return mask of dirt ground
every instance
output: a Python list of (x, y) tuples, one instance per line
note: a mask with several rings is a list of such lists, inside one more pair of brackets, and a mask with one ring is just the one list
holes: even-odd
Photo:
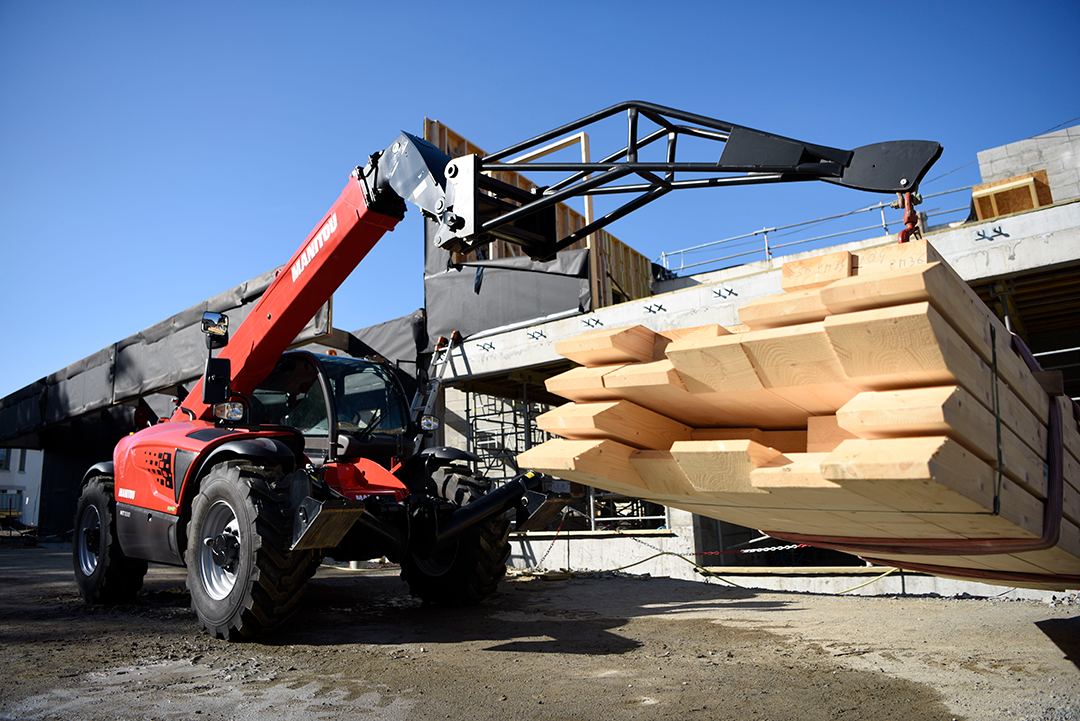
[(1066, 595), (1062, 603), (914, 597), (873, 598), (761, 592), (678, 580), (605, 576), (552, 580), (523, 576), (511, 578), (497, 595), (479, 607), (447, 610), (419, 605), (392, 571), (357, 571), (324, 565), (311, 583), (300, 611), (281, 630), (258, 642), (231, 644), (207, 637), (191, 613), (182, 569), (152, 567), (137, 603), (108, 608), (86, 606), (73, 582), (69, 552), (49, 549), (0, 550), (0, 719), (403, 719), (730, 719), (749, 720), (904, 719), (1080, 719), (1080, 601)]

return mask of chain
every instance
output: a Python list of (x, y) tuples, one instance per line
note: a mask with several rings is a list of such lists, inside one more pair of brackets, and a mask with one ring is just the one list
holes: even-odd
[[(758, 553), (789, 550), (806, 547), (806, 544), (794, 544), (753, 549), (746, 549), (734, 551), (711, 551), (691, 553), (677, 553), (670, 551), (666, 551), (637, 537), (627, 534), (616, 528), (596, 520), (597, 525), (624, 537), (632, 540), (660, 553), (685, 557), (692, 556), (726, 555), (748, 553)], [(568, 506), (567, 510), (584, 518), (588, 519), (587, 515), (578, 509)]]

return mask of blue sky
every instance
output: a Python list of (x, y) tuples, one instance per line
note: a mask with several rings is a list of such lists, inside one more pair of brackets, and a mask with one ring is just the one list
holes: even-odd
[[(941, 141), (946, 152), (927, 178), (972, 163), (923, 187), (924, 194), (979, 183), (976, 152), (1028, 137), (1080, 116), (1080, 5), (1073, 1), (895, 3), (543, 2), (79, 3), (0, 0), (0, 244), (4, 256), (0, 300), (7, 340), (0, 358), (0, 397), (286, 260), (338, 196), (351, 169), (405, 130), (420, 134), (424, 116), (441, 120), (490, 152), (625, 99), (647, 100), (820, 144), (849, 148), (883, 140), (914, 138)], [(871, 205), (880, 197), (820, 184), (694, 191), (669, 197), (611, 227), (611, 232), (655, 261), (662, 252)], [(423, 304), (421, 223), (416, 210), (376, 248), (335, 297), (335, 326), (351, 330), (410, 313)]]

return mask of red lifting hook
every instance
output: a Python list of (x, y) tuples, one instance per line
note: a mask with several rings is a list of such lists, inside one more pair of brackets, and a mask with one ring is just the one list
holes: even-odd
[[(916, 237), (920, 236), (917, 226), (918, 222), (918, 216), (913, 207), (921, 202), (921, 197), (916, 194), (913, 199), (913, 193), (908, 192), (903, 194), (902, 199), (902, 204), (904, 211), (903, 221), (905, 228), (898, 233), (898, 243), (901, 244), (908, 242), (914, 233)], [(892, 207), (897, 208), (901, 207), (901, 198), (898, 197), (898, 200), (892, 204)]]

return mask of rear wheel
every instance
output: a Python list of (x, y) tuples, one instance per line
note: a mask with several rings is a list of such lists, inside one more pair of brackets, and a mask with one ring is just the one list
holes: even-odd
[(292, 520), (287, 487), (279, 471), (257, 467), (243, 462), (227, 462), (215, 466), (204, 480), (192, 507), (186, 558), (192, 605), (202, 626), (216, 637), (231, 640), (254, 637), (277, 625), (293, 611), (302, 595), (305, 583), (319, 566), (312, 551), (290, 551)]
[(84, 487), (77, 505), (74, 527), (73, 562), (75, 577), (81, 594), (87, 602), (108, 604), (131, 600), (141, 588), (147, 569), (147, 561), (125, 557), (117, 538), (115, 523), (116, 506), (113, 491), (114, 485), (112, 476), (96, 476)]
[[(505, 573), (510, 551), (508, 539), (510, 524), (504, 517), (499, 516), (478, 525), (466, 532), (455, 542), (431, 556), (422, 558), (410, 553), (401, 563), (401, 574), (413, 595), (428, 603), (450, 606), (458, 606), (478, 603), (494, 593)], [(432, 479), (439, 496), (462, 506), (479, 498), (490, 489), (490, 482), (473, 474), (468, 467), (454, 465), (437, 470)]]

